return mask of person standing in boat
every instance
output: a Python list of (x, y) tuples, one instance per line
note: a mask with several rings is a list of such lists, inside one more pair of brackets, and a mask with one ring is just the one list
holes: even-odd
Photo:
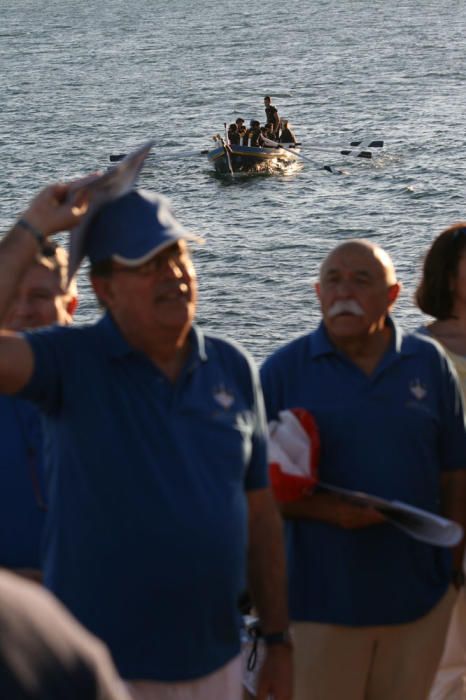
[[(316, 330), (291, 342), (268, 358), (260, 371), (269, 421), (277, 419), (281, 410), (303, 409), (314, 416), (320, 435), (320, 461), (317, 465), (322, 482), (405, 502), (438, 513), (466, 525), (466, 434), (461, 393), (453, 366), (437, 344), (416, 334), (405, 334), (395, 323), (390, 313), (400, 290), (393, 264), (386, 251), (366, 240), (352, 240), (339, 245), (324, 259), (316, 289), (322, 312), (322, 322)], [(426, 700), (441, 655), (455, 593), (456, 573), (463, 560), (464, 541), (451, 551), (414, 540), (390, 524), (375, 509), (360, 507), (322, 489), (282, 505), (286, 530), (295, 676), (294, 700)]]
[(278, 140), (280, 132), (280, 120), (277, 108), (273, 105), (272, 105), (270, 96), (264, 96), (264, 102), (266, 118), (266, 123), (271, 123), (273, 126), (273, 139)]
[[(97, 323), (77, 328), (53, 328), (21, 335), (0, 333), (0, 391), (34, 401), (44, 411), (49, 479), (44, 581), (80, 621), (108, 645), (121, 676), (128, 680), (134, 699), (162, 700), (167, 697), (241, 700), (241, 678), (239, 597), (246, 587), (246, 570), (252, 598), (259, 612), (268, 650), (259, 690), (259, 699), (291, 700), (291, 652), (287, 634), (288, 623), (283, 541), (279, 517), (267, 482), (266, 427), (258, 372), (249, 356), (237, 344), (203, 333), (194, 323), (197, 300), (197, 278), (186, 240), (192, 237), (173, 216), (165, 198), (142, 191), (132, 191), (102, 207), (87, 225), (84, 250), (90, 261), (92, 287), (106, 313)], [(0, 319), (4, 318), (21, 278), (50, 234), (77, 226), (86, 212), (86, 201), (73, 183), (52, 185), (39, 193), (0, 243)]]
[[(416, 292), (416, 301), (419, 308), (435, 320), (419, 330), (440, 342), (454, 365), (459, 377), (464, 399), (466, 395), (466, 222), (459, 222), (444, 230), (433, 242), (425, 257), (422, 278)], [(455, 581), (458, 592), (452, 615), (443, 653), (430, 696), (430, 700), (465, 700), (466, 676), (466, 593), (464, 585), (466, 566), (466, 560), (455, 571)]]
[[(0, 491), (2, 495), (2, 507), (0, 511), (0, 566), (11, 569), (25, 577), (39, 581), (41, 577), (41, 544), (46, 512), (45, 480), (41, 420), (39, 410), (29, 402), (7, 396), (0, 396), (0, 412), (2, 431), (0, 445)], [(74, 280), (67, 286), (68, 255), (63, 248), (49, 241), (23, 276), (13, 301), (3, 323), (4, 328), (14, 331), (20, 331), (54, 325), (69, 325), (77, 306), (77, 288)]]

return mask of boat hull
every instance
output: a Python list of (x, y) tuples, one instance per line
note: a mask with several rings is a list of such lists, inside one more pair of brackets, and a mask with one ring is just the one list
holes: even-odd
[(251, 172), (255, 171), (268, 170), (274, 167), (293, 162), (297, 160), (299, 156), (299, 149), (285, 150), (274, 147), (253, 147), (232, 145), (228, 147), (228, 158), (225, 147), (222, 145), (208, 152), (207, 159), (213, 166), (218, 173), (225, 174), (231, 173), (231, 169), (235, 172)]

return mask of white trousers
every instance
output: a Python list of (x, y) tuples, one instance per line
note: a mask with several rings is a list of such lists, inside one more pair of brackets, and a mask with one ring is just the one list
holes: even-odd
[(241, 700), (242, 696), (241, 667), (241, 657), (238, 656), (223, 667), (208, 675), (191, 681), (181, 682), (163, 682), (142, 680), (128, 682), (127, 687), (133, 700)]

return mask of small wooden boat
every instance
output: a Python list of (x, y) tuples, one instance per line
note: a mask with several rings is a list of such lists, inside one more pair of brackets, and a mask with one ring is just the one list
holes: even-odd
[(228, 144), (222, 139), (215, 148), (207, 152), (207, 159), (214, 167), (217, 172), (223, 174), (228, 174), (240, 172), (260, 172), (289, 164), (298, 160), (300, 150), (298, 147), (290, 148), (287, 144), (286, 149), (278, 147), (256, 147)]

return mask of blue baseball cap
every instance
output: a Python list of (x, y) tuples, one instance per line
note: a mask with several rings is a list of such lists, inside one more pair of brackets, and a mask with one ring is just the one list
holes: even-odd
[(189, 232), (176, 220), (170, 208), (169, 201), (163, 196), (143, 190), (134, 190), (104, 205), (89, 223), (86, 236), (85, 251), (92, 264), (110, 259), (128, 266), (139, 266), (164, 249), (180, 239), (203, 240)]

